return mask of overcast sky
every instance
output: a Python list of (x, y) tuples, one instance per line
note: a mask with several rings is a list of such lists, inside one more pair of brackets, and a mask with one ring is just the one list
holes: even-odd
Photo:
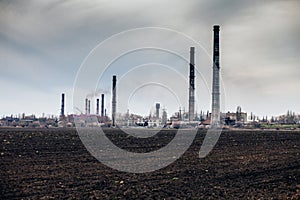
[[(218, 23), (221, 27), (221, 72), (224, 90), (223, 95), (224, 111), (235, 111), (237, 106), (241, 106), (243, 111), (252, 112), (260, 116), (285, 114), (288, 109), (300, 114), (300, 63), (300, 0), (255, 0), (251, 1), (235, 0), (191, 0), (187, 1), (177, 0), (147, 0), (51, 1), (0, 1), (0, 92), (1, 96), (0, 105), (0, 116), (21, 113), (35, 114), (39, 116), (43, 113), (59, 115), (60, 106), (60, 96), (62, 92), (66, 92), (66, 113), (73, 113), (72, 98), (74, 82), (80, 66), (89, 53), (101, 42), (113, 35), (126, 30), (143, 27), (160, 27), (179, 31), (191, 37), (201, 44), (204, 50), (197, 49), (196, 66), (201, 70), (204, 77), (196, 76), (196, 92), (200, 99), (196, 107), (197, 111), (210, 109), (209, 90), (200, 91), (204, 84), (203, 78), (211, 88), (211, 66), (201, 66), (201, 59), (205, 49), (210, 55), (212, 51), (212, 26)], [(146, 65), (140, 68), (145, 70), (135, 72), (131, 79), (123, 75), (123, 91), (128, 89), (127, 93), (132, 95), (130, 99), (122, 99), (122, 94), (117, 95), (120, 103), (125, 102), (132, 111), (147, 114), (147, 110), (151, 110), (151, 103), (160, 102), (171, 114), (179, 106), (187, 108), (187, 86), (184, 79), (180, 82), (174, 80), (177, 75), (179, 81), (182, 75), (187, 76), (187, 65), (179, 59), (169, 54), (159, 53), (159, 59), (154, 61), (174, 66), (183, 65), (183, 69), (177, 68), (180, 73), (164, 71), (168, 68), (158, 65)], [(135, 66), (150, 63), (152, 58), (157, 58), (158, 50), (137, 53), (134, 57), (127, 56), (112, 65), (110, 71), (101, 79), (109, 83), (101, 88), (107, 96), (107, 108), (110, 112), (110, 87), (112, 74), (122, 75), (119, 71), (128, 71), (130, 67), (120, 69), (124, 66)], [(142, 77), (154, 77), (159, 78), (158, 74), (168, 74), (162, 79), (178, 88), (183, 87), (184, 92), (169, 90), (159, 84), (148, 85), (137, 82), (143, 87), (132, 87), (137, 83), (133, 81), (133, 77)], [(124, 44), (133, 44), (138, 41), (132, 37), (128, 37)], [(186, 51), (185, 57), (189, 56), (188, 47), (182, 46)], [(161, 97), (157, 94), (162, 92), (168, 97)], [(84, 99), (79, 109), (83, 111)], [(119, 47), (111, 46), (110, 52)], [(149, 76), (144, 73), (150, 69)], [(182, 102), (176, 100), (177, 94)], [(138, 58), (144, 58), (138, 61), (132, 62)], [(201, 95), (206, 96), (203, 100)]]

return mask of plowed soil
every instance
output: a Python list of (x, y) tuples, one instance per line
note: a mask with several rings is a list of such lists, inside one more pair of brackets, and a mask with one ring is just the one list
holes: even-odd
[[(104, 165), (90, 155), (81, 142), (75, 129), (56, 129), (0, 129), (0, 199), (300, 199), (300, 132), (294, 131), (224, 131), (217, 144), (209, 155), (202, 159), (198, 159), (198, 153), (206, 132), (199, 131), (192, 145), (181, 158), (165, 168), (153, 172), (138, 174), (120, 172)], [(134, 139), (115, 129), (109, 129), (105, 131), (111, 140), (120, 147), (131, 151), (142, 152), (149, 152), (160, 148), (170, 142), (176, 133), (170, 130), (163, 131), (153, 137), (145, 139)]]

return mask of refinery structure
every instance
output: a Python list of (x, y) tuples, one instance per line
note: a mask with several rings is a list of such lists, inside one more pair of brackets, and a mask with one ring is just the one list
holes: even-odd
[[(87, 97), (83, 99), (84, 109), (84, 113), (65, 115), (65, 94), (61, 93), (61, 105), (59, 117), (52, 116), (36, 118), (34, 115), (26, 116), (24, 114), (16, 116), (3, 117), (0, 122), (0, 126), (29, 127), (74, 127), (76, 121), (76, 125), (82, 127), (134, 127), (161, 128), (180, 128), (178, 127), (195, 128), (222, 127), (240, 127), (259, 128), (264, 127), (264, 124), (271, 125), (275, 125), (289, 124), (293, 124), (300, 129), (300, 116), (290, 111), (285, 115), (269, 118), (266, 116), (261, 119), (252, 114), (249, 117), (246, 112), (242, 112), (241, 106), (238, 106), (236, 112), (232, 112), (222, 113), (220, 109), (220, 33), (220, 26), (216, 24), (213, 28), (213, 60), (212, 64), (213, 70), (211, 105), (211, 112), (207, 111), (195, 112), (195, 51), (195, 47), (190, 47), (190, 51), (189, 72), (188, 77), (189, 83), (188, 88), (188, 110), (179, 108), (179, 110), (168, 117), (168, 114), (165, 108), (162, 108), (160, 102), (155, 102), (155, 112), (151, 113), (147, 116), (143, 116), (131, 113), (127, 109), (127, 112), (123, 114), (117, 112), (117, 75), (112, 75), (111, 100), (111, 111), (110, 115), (107, 114), (104, 102), (109, 100), (104, 98), (107, 96), (103, 94), (96, 98), (96, 102), (93, 101)], [(91, 103), (96, 103), (95, 110), (91, 110)]]
[[(205, 116), (203, 110), (200, 114), (195, 113), (195, 89), (196, 91), (195, 82), (195, 47), (190, 47), (189, 76), (188, 95), (188, 108), (187, 112), (179, 107), (179, 112), (174, 114), (168, 118), (168, 115), (165, 109), (161, 109), (160, 102), (155, 103), (155, 112), (151, 113), (147, 116), (143, 116), (135, 114), (130, 114), (128, 109), (127, 113), (123, 114), (117, 112), (117, 76), (113, 74), (112, 80), (111, 95), (112, 93), (111, 106), (111, 116), (103, 115), (104, 99), (104, 94), (101, 95), (102, 100), (101, 107), (101, 116), (99, 113), (99, 99), (96, 100), (96, 110), (95, 114), (91, 114), (91, 100), (87, 98), (85, 100), (85, 113), (78, 115), (71, 115), (70, 119), (68, 119), (64, 116), (63, 105), (60, 117), (60, 122), (62, 126), (67, 126), (68, 123), (72, 123), (74, 127), (74, 120), (76, 121), (76, 125), (92, 127), (95, 126), (120, 127), (134, 127), (138, 126), (149, 127), (166, 127), (170, 128), (189, 127), (197, 127), (200, 125), (210, 125), (216, 127), (220, 127), (224, 124), (221, 123), (220, 100), (220, 80), (219, 43), (219, 25), (215, 25), (213, 29), (214, 30), (213, 41), (213, 72), (212, 95), (212, 112)], [(96, 123), (93, 119), (97, 118)]]

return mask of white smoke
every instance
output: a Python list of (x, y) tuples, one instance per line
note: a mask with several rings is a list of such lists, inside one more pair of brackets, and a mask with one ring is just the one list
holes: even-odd
[(102, 89), (97, 89), (96, 91), (89, 93), (86, 95), (86, 98), (90, 99), (91, 98), (100, 97), (101, 94), (105, 94), (105, 95), (110, 93), (110, 91)]

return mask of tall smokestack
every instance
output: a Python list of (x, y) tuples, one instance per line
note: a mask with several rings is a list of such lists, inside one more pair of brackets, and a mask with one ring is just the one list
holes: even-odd
[(158, 119), (159, 118), (159, 114), (160, 104), (158, 103), (156, 103), (156, 118)]
[(62, 93), (61, 100), (61, 116), (64, 116), (65, 102), (65, 95), (66, 94)]
[(90, 112), (90, 100), (88, 100), (88, 114), (92, 114)]
[(113, 78), (112, 89), (112, 126), (115, 126), (116, 108), (116, 80), (117, 82), (116, 77), (114, 74)]
[(97, 97), (96, 102), (96, 114), (99, 115), (99, 99)]
[(88, 99), (86, 97), (85, 102), (85, 114), (88, 114)]
[(219, 74), (220, 70), (219, 53), (219, 36), (220, 26), (218, 25), (213, 26), (214, 35), (213, 60), (213, 75), (212, 102), (212, 114), (211, 125), (214, 126), (220, 126), (220, 82)]
[(194, 94), (195, 88), (195, 60), (194, 55), (195, 49), (194, 47), (190, 47), (190, 70), (189, 81), (190, 79), (189, 88), (189, 121), (193, 121), (194, 119), (194, 110), (195, 98)]
[(103, 118), (104, 114), (104, 94), (101, 94), (101, 115)]

